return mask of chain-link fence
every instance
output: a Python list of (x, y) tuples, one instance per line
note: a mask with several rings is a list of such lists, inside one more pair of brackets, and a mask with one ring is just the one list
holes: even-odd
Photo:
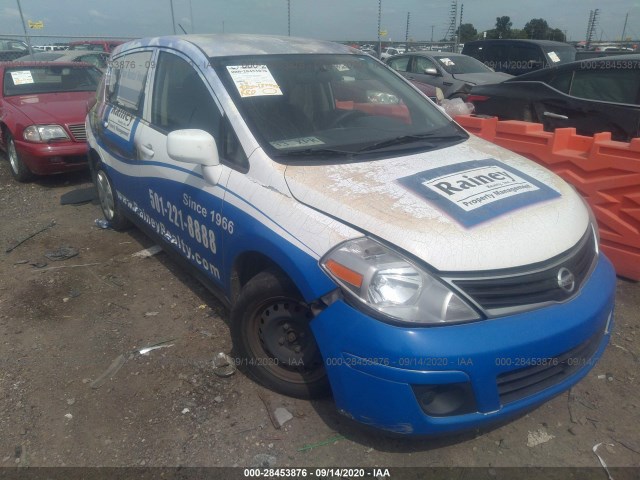
[[(0, 61), (12, 61), (18, 59), (22, 61), (30, 60), (31, 53), (35, 55), (34, 59), (46, 60), (55, 58), (55, 55), (47, 54), (41, 56), (41, 52), (61, 52), (79, 50), (95, 52), (110, 52), (116, 45), (133, 38), (119, 37), (84, 37), (70, 36), (66, 37), (42, 35), (0, 35)], [(387, 48), (395, 48), (397, 52), (427, 50), (453, 52), (461, 49), (452, 42), (381, 42), (380, 46), (377, 41), (360, 41), (356, 42), (344, 41), (338, 41), (359, 48), (363, 47), (369, 53), (378, 52), (373, 55), (379, 55), (379, 48), (381, 45), (383, 52)]]
[[(90, 51), (96, 59), (97, 53), (101, 53), (108, 55), (117, 45), (131, 39), (122, 37), (68, 37), (37, 35), (22, 36), (18, 35), (0, 35), (0, 61), (10, 61), (49, 60), (56, 61), (64, 56), (67, 61), (88, 61), (91, 56), (86, 59), (80, 58), (74, 59)], [(71, 55), (70, 52), (79, 52), (78, 55)]]

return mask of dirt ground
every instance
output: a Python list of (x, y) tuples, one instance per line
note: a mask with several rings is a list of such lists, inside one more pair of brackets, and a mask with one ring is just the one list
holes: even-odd
[[(638, 370), (640, 350), (640, 284), (619, 279), (615, 331), (603, 359), (578, 386), (517, 420), (487, 432), (430, 440), (392, 438), (363, 428), (338, 414), (331, 399), (310, 402), (283, 397), (259, 386), (240, 372), (224, 378), (214, 374), (212, 360), (217, 352), (231, 352), (226, 310), (200, 285), (188, 277), (163, 253), (143, 259), (131, 255), (154, 244), (136, 229), (122, 233), (98, 228), (93, 221), (103, 217), (96, 202), (77, 206), (60, 205), (61, 194), (90, 186), (88, 173), (38, 179), (30, 184), (18, 184), (11, 178), (7, 161), (0, 157), (0, 405), (0, 467), (55, 466), (268, 466), (391, 467), (401, 466), (556, 467), (592, 467), (601, 479), (607, 476), (592, 448), (599, 443), (597, 454), (611, 467), (640, 467), (640, 407)], [(279, 429), (275, 428), (268, 413), (282, 407), (293, 416)], [(44, 254), (71, 246), (79, 254), (66, 260), (53, 261)], [(94, 382), (118, 360), (124, 365), (100, 386)], [(49, 225), (46, 229), (5, 254), (5, 249)], [(142, 355), (138, 349), (168, 341), (161, 347)]]

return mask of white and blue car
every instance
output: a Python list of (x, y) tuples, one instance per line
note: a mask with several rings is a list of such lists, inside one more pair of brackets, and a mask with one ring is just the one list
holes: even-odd
[(106, 220), (117, 230), (132, 222), (156, 240), (230, 307), (230, 324), (238, 362), (263, 385), (292, 396), (309, 397), (331, 392), (341, 413), (360, 422), (400, 434), (427, 435), (474, 428), (515, 416), (566, 390), (587, 374), (607, 346), (613, 321), (615, 277), (611, 264), (599, 250), (597, 227), (588, 207), (571, 186), (541, 166), (468, 134), (408, 82), (374, 58), (334, 43), (285, 37), (242, 35), (194, 35), (144, 39), (119, 46), (114, 52), (87, 123), (91, 168)]

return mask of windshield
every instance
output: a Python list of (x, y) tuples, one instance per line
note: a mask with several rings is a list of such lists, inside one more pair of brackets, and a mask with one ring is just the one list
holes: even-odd
[(410, 149), (427, 150), (460, 141), (468, 137), (429, 101), (387, 67), (368, 56), (311, 54), (307, 55), (281, 55), (234, 57), (211, 59), (213, 65), (257, 140), (273, 158), (299, 158), (301, 154), (328, 157), (350, 156), (383, 151), (387, 153)]
[(555, 46), (551, 47), (542, 47), (548, 57), (551, 59), (551, 65), (562, 63), (566, 63), (575, 61), (576, 53), (576, 49), (570, 46), (565, 47), (561, 46)]
[(3, 90), (4, 96), (24, 95), (62, 92), (95, 91), (100, 80), (101, 72), (93, 67), (49, 66), (27, 66), (8, 69), (4, 72)]
[(442, 68), (450, 74), (487, 73), (492, 73), (493, 71), (481, 62), (469, 56), (437, 56), (439, 57), (434, 57)]

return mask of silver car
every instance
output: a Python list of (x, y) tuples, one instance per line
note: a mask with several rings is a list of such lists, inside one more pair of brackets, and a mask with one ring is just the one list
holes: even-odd
[(459, 97), (465, 99), (471, 88), (476, 85), (499, 83), (513, 76), (496, 72), (479, 61), (466, 55), (448, 52), (414, 52), (407, 54), (397, 55), (387, 59), (386, 63), (392, 68), (413, 82), (425, 83), (439, 88), (443, 91), (445, 98), (452, 98)]

